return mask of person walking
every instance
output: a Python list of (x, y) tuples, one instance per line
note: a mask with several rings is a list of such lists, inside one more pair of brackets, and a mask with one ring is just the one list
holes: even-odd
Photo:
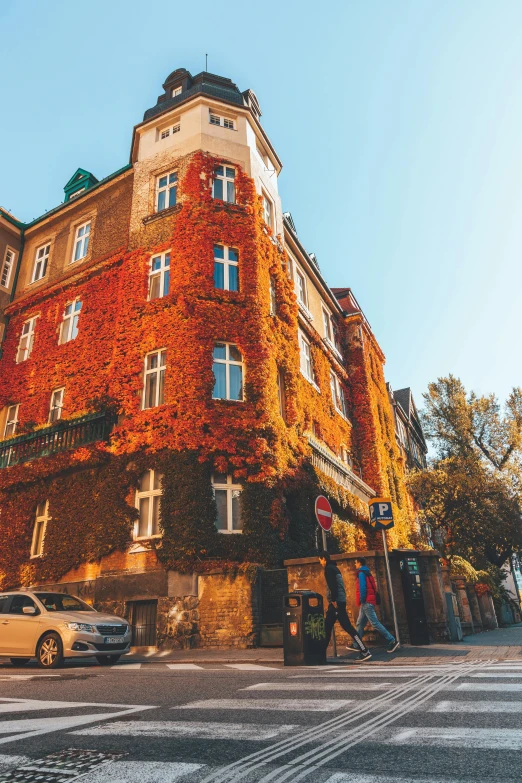
[(327, 585), (327, 593), (328, 607), (325, 620), (326, 647), (328, 647), (334, 625), (337, 619), (343, 629), (352, 637), (355, 645), (352, 649), (360, 654), (356, 662), (363, 662), (371, 659), (371, 654), (351, 623), (346, 610), (346, 592), (342, 575), (338, 567), (332, 561), (328, 552), (324, 551), (319, 554), (319, 561), (324, 569), (324, 574)]
[[(366, 625), (369, 621), (374, 629), (382, 635), (387, 643), (387, 652), (392, 653), (400, 647), (399, 643), (389, 631), (382, 625), (377, 616), (375, 608), (377, 604), (377, 590), (375, 581), (368, 567), (367, 567), (365, 558), (355, 558), (356, 572), (356, 598), (359, 609), (359, 614), (357, 622), (357, 634), (362, 639)], [(360, 649), (354, 645), (346, 648), (351, 651), (357, 651)]]

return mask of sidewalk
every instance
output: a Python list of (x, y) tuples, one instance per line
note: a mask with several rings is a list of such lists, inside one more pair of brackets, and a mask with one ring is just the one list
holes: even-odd
[[(464, 637), (462, 642), (450, 644), (435, 644), (427, 646), (417, 646), (405, 645), (392, 655), (388, 655), (384, 647), (371, 647), (373, 658), (367, 665), (387, 663), (397, 665), (405, 664), (410, 665), (462, 662), (479, 658), (492, 659), (514, 659), (522, 663), (522, 624), (511, 626)], [(241, 649), (203, 649), (138, 652), (125, 656), (125, 660), (146, 663), (172, 662), (201, 664), (214, 663), (253, 663), (266, 664), (283, 663), (283, 648), (267, 648)], [(350, 664), (353, 660), (355, 654), (347, 653), (340, 646), (337, 658), (328, 657), (328, 663)]]

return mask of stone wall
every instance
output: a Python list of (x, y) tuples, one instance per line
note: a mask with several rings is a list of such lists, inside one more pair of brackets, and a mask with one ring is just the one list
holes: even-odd
[(199, 576), (199, 603), (201, 647), (235, 647), (243, 649), (257, 646), (259, 634), (259, 604), (256, 578), (253, 582), (248, 575), (240, 574), (233, 576), (220, 573)]

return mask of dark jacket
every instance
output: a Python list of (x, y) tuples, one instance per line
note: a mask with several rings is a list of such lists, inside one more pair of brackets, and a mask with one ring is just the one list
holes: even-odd
[(357, 605), (359, 606), (363, 603), (368, 603), (376, 606), (376, 600), (375, 583), (368, 566), (361, 566), (356, 572), (357, 581), (356, 582), (356, 595)]
[(327, 598), (329, 602), (335, 602), (346, 603), (346, 591), (341, 573), (338, 567), (332, 562), (328, 562), (324, 569), (324, 574), (328, 588), (327, 593)]

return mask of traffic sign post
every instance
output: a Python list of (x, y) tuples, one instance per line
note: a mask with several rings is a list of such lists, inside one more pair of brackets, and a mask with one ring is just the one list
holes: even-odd
[(391, 500), (386, 498), (374, 498), (369, 502), (370, 520), (370, 524), (373, 528), (382, 532), (383, 545), (385, 556), (387, 578), (389, 589), (396, 640), (400, 643), (399, 631), (393, 590), (392, 583), (386, 534), (386, 530), (390, 529), (394, 526), (393, 513), (393, 508)]
[[(318, 523), (322, 530), (323, 551), (328, 551), (327, 546), (326, 532), (331, 529), (333, 520), (333, 514), (331, 505), (328, 499), (325, 496), (321, 495), (315, 499), (315, 515)], [(333, 657), (337, 658), (337, 650), (335, 632), (335, 625), (332, 631)]]

